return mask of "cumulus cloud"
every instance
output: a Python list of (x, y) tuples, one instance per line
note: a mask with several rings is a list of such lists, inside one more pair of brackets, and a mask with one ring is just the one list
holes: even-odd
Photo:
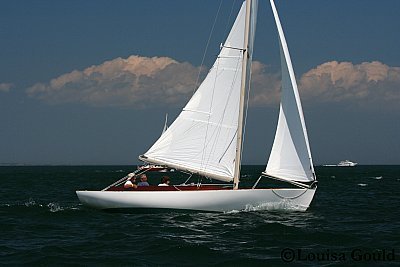
[[(180, 62), (167, 57), (149, 57), (131, 56), (126, 59), (118, 58), (96, 65), (87, 68), (81, 71), (76, 70), (53, 79), (46, 83), (38, 83), (27, 89), (28, 95), (52, 104), (63, 103), (81, 103), (94, 106), (125, 106), (141, 108), (164, 105), (182, 106), (192, 95), (200, 68), (185, 62)], [(388, 66), (380, 62), (366, 62), (359, 64), (331, 61), (322, 64), (308, 71), (298, 79), (301, 98), (309, 105), (321, 103), (349, 103), (361, 106), (393, 106), (397, 107), (400, 100), (400, 68)], [(280, 74), (261, 62), (253, 61), (250, 102), (251, 106), (272, 106), (277, 105), (280, 95)], [(10, 90), (5, 85), (3, 91)]]
[(9, 92), (14, 85), (11, 83), (0, 83), (0, 92), (4, 92), (5, 93)]
[[(360, 107), (374, 107), (399, 108), (400, 96), (400, 68), (389, 66), (377, 61), (354, 64), (350, 62), (344, 62), (330, 61), (322, 64), (306, 72), (298, 80), (298, 84), (301, 98), (309, 107), (315, 104), (336, 103), (347, 104)], [(269, 67), (259, 62), (253, 62), (252, 87), (252, 96), (249, 102), (254, 106), (270, 106), (277, 105), (280, 95), (280, 73), (275, 73), (269, 70)]]
[(275, 72), (270, 69), (270, 67), (258, 61), (254, 61), (252, 64), (251, 85), (251, 90), (249, 102), (251, 106), (270, 106), (275, 105), (278, 103), (280, 96), (280, 88), (281, 84), (280, 77), (280, 73)]
[(360, 106), (371, 105), (393, 105), (398, 106), (400, 99), (400, 67), (390, 67), (378, 61), (366, 62), (359, 64), (353, 64), (349, 62), (342, 62), (332, 61), (322, 64), (302, 75), (299, 86), (302, 91), (302, 96), (306, 99), (314, 99), (319, 102), (351, 102)]
[(77, 102), (94, 106), (128, 106), (140, 108), (144, 108), (147, 106), (175, 104), (180, 103), (191, 95), (194, 89), (197, 76), (199, 72), (199, 68), (195, 67), (188, 63), (181, 63), (167, 57), (150, 57), (130, 56), (128, 59), (118, 58), (96, 65), (87, 68), (82, 71), (76, 70), (53, 79), (47, 83), (38, 83), (27, 89), (28, 95), (52, 104), (73, 102)]
[[(28, 95), (51, 104), (70, 103), (81, 103), (94, 106), (127, 106), (141, 108), (157, 105), (175, 105), (182, 106), (190, 97), (196, 87), (196, 82), (199, 71), (204, 74), (204, 69), (192, 65), (188, 63), (181, 63), (167, 57), (149, 57), (131, 56), (126, 59), (118, 58), (96, 65), (87, 68), (81, 71), (75, 70), (57, 77), (46, 83), (37, 83), (26, 90)], [(271, 105), (279, 100), (280, 79), (279, 73), (270, 72), (269, 66), (254, 60), (252, 70), (252, 91), (250, 103), (257, 106)]]

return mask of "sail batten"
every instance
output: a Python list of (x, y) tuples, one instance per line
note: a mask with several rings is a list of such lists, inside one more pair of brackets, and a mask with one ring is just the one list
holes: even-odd
[(238, 119), (239, 101), (244, 45), (244, 36), (246, 5), (244, 2), (228, 36), (216, 60), (205, 79), (176, 119), (162, 135), (144, 155), (147, 162), (166, 165), (185, 171), (196, 173), (222, 181), (232, 181), (234, 174), (236, 143), (231, 141), (235, 138), (238, 128)]

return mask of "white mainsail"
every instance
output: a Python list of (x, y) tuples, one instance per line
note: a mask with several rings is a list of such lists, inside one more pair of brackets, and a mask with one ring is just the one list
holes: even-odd
[(273, 12), (279, 35), (281, 53), (282, 81), (281, 102), (278, 123), (275, 138), (265, 173), (267, 175), (285, 180), (293, 181), (306, 182), (315, 180), (315, 176), (309, 143), (300, 99), (296, 81), (286, 41), (277, 11), (273, 0), (270, 1)]
[(182, 170), (188, 171), (223, 181), (232, 181), (234, 176), (235, 153), (237, 146), (236, 139), (238, 128), (238, 117), (239, 103), (244, 45), (244, 37), (246, 5), (244, 2), (225, 43), (221, 48), (220, 54), (205, 79), (177, 118), (166, 131), (141, 158), (148, 162), (166, 165)]

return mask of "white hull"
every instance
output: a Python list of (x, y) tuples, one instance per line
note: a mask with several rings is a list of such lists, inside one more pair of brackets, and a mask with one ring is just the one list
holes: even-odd
[(124, 191), (76, 191), (78, 197), (82, 204), (89, 207), (100, 209), (144, 208), (194, 210), (223, 212), (247, 210), (296, 210), (305, 211), (309, 206), (315, 193), (315, 189), (242, 189), (238, 190), (209, 190), (187, 191), (144, 191), (140, 192)]

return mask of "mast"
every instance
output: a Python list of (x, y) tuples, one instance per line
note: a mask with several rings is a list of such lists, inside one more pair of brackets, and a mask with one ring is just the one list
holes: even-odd
[(242, 146), (243, 125), (244, 105), (246, 87), (248, 86), (247, 73), (249, 54), (249, 43), (250, 17), (252, 4), (252, 0), (246, 0), (246, 13), (245, 24), (244, 41), (244, 45), (242, 67), (242, 75), (240, 95), (239, 110), (239, 114), (237, 136), (237, 141), (235, 162), (234, 177), (233, 189), (237, 190), (239, 185)]

